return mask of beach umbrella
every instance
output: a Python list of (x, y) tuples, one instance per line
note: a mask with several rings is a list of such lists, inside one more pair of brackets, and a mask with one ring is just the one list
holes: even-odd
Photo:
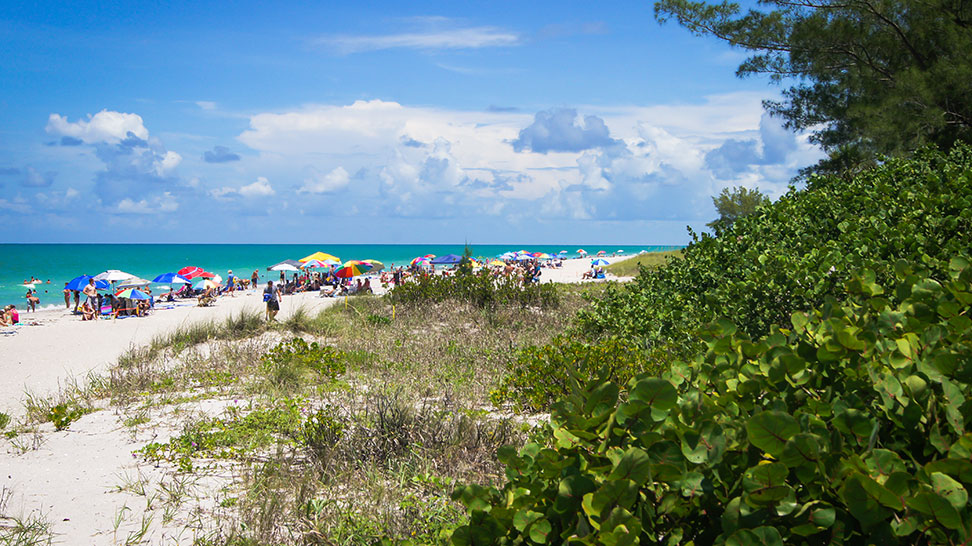
[(623, 249), (620, 249), (616, 251), (616, 253), (621, 254), (625, 253)]
[(125, 298), (137, 300), (149, 300), (150, 296), (139, 290), (134, 288), (127, 288), (116, 293), (115, 295), (120, 298)]
[(120, 289), (138, 287), (148, 286), (151, 282), (147, 280), (138, 278), (129, 279), (119, 282), (116, 286), (116, 288)]
[(302, 262), (295, 260), (290, 260), (288, 259), (268, 267), (267, 268), (268, 271), (298, 271), (298, 269), (302, 264)]
[(577, 254), (582, 255), (582, 256), (587, 254), (587, 252), (583, 249), (578, 249), (576, 252)]
[(218, 288), (219, 284), (209, 279), (204, 279), (198, 283), (192, 288), (197, 289), (203, 289)]
[(462, 257), (454, 254), (448, 254), (443, 256), (437, 257), (431, 260), (430, 263), (434, 265), (447, 264), (455, 264), (459, 263), (462, 259)]
[(538, 253), (534, 255), (535, 258), (540, 259), (548, 260), (549, 259), (553, 259), (553, 256), (549, 254), (545, 253)]
[(422, 257), (429, 259), (430, 260), (437, 258), (435, 254), (427, 254)]
[(598, 250), (597, 256), (602, 256), (606, 255), (606, 252), (604, 250), (600, 250), (599, 252)]
[(535, 259), (534, 257), (529, 254), (522, 254), (513, 259), (520, 261), (527, 261)]
[[(89, 281), (92, 277), (88, 275), (81, 275), (69, 281), (67, 288), (71, 290), (75, 290), (82, 291), (89, 283)], [(96, 288), (100, 290), (106, 290), (110, 288), (109, 281), (99, 280), (95, 282)]]
[(361, 260), (363, 263), (371, 264), (372, 268), (373, 273), (381, 270), (384, 269), (385, 266), (381, 261), (372, 259)]
[(318, 251), (299, 260), (299, 262), (307, 262), (311, 260), (315, 260), (322, 261), (330, 260), (340, 262), (340, 258), (330, 254)]
[(496, 257), (502, 260), (511, 260), (516, 258), (516, 254), (513, 252), (508, 252), (501, 254)]
[(212, 279), (218, 276), (213, 273), (205, 271), (204, 271), (199, 273), (194, 277), (199, 277), (207, 279)]
[(190, 280), (176, 273), (170, 273), (172, 272), (162, 274), (156, 277), (151, 281), (154, 283), (179, 284), (191, 284)]
[(422, 256), (414, 258), (415, 259), (411, 260), (410, 265), (425, 265), (429, 260), (429, 259), (423, 256)]
[(202, 267), (192, 266), (187, 266), (177, 271), (177, 273), (187, 279), (194, 278), (189, 275), (195, 275), (195, 274), (203, 271)]
[(608, 260), (597, 258), (599, 259), (595, 259), (590, 263), (594, 266), (610, 265), (608, 264), (611, 262), (606, 261)]
[(345, 263), (342, 267), (334, 272), (334, 276), (341, 278), (348, 278), (364, 274), (371, 270), (372, 266), (370, 264), (358, 261), (350, 261)]
[(96, 281), (103, 280), (110, 282), (114, 282), (134, 278), (135, 276), (125, 272), (118, 270), (108, 270), (93, 277)]
[(506, 266), (505, 262), (497, 259), (491, 260), (493, 261), (488, 262), (488, 265), (493, 266)]
[(214, 283), (222, 285), (223, 279), (220, 275), (216, 275), (211, 278), (211, 279)]
[(310, 268), (321, 268), (328, 267), (335, 262), (327, 263), (318, 259), (313, 259), (303, 263), (300, 267), (305, 269)]
[(566, 250), (562, 250), (557, 254), (566, 254), (569, 252)]

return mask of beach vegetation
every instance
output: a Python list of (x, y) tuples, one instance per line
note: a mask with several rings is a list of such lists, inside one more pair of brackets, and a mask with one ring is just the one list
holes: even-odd
[(0, 412), (0, 430), (4, 429), (8, 426), (11, 421), (11, 418), (8, 413)]
[(605, 267), (606, 271), (618, 277), (633, 277), (639, 274), (641, 268), (652, 269), (665, 266), (670, 260), (680, 258), (682, 253), (678, 250), (675, 251), (669, 251), (653, 252), (640, 254), (621, 260), (615, 262)]
[(484, 269), (474, 274), (449, 276), (441, 275), (419, 275), (397, 287), (386, 297), (396, 304), (410, 303), (425, 304), (444, 302), (467, 302), (479, 308), (490, 309), (508, 306), (554, 308), (559, 304), (559, 295), (556, 287), (551, 284), (523, 284), (519, 279), (508, 276), (493, 276), (490, 271)]
[(805, 312), (793, 312), (786, 325), (754, 338), (725, 318), (705, 326), (702, 349), (691, 360), (676, 363), (663, 373), (639, 375), (625, 384), (595, 379), (554, 405), (550, 421), (552, 442), (499, 450), (508, 481), (500, 488), (472, 484), (456, 489), (453, 497), (468, 506), (471, 521), (452, 532), (451, 544), (526, 543), (631, 544), (635, 543), (756, 544), (808, 543), (955, 544), (969, 540), (972, 514), (967, 491), (972, 485), (967, 411), (972, 390), (972, 319), (972, 266), (966, 257), (950, 260), (944, 279), (923, 266), (898, 263), (891, 286), (880, 285), (870, 269), (850, 274), (844, 297)]
[(718, 233), (725, 230), (734, 223), (737, 219), (755, 212), (759, 206), (769, 204), (769, 199), (756, 188), (750, 189), (741, 186), (732, 189), (724, 188), (718, 196), (712, 197), (713, 204), (718, 212), (719, 217), (706, 225)]
[(572, 393), (586, 383), (596, 380), (609, 380), (622, 385), (637, 374), (659, 371), (658, 360), (652, 360), (642, 348), (618, 338), (609, 338), (589, 343), (566, 337), (558, 337), (543, 346), (531, 346), (520, 349), (497, 388), (490, 392), (491, 401), (498, 406), (509, 403), (519, 412), (546, 412), (558, 400)]
[(972, 224), (972, 148), (959, 146), (947, 153), (924, 149), (912, 160), (893, 159), (850, 180), (833, 177), (813, 177), (803, 190), (793, 189), (776, 202), (742, 218), (717, 237), (699, 236), (682, 252), (682, 258), (670, 261), (666, 267), (643, 271), (632, 283), (608, 286), (602, 296), (580, 311), (577, 330), (592, 338), (604, 336), (624, 337), (649, 349), (688, 358), (702, 347), (699, 334), (704, 324), (723, 317), (731, 319), (739, 329), (756, 338), (776, 324), (786, 324), (792, 312), (820, 307), (827, 298), (841, 298), (843, 287), (855, 271), (872, 270), (879, 284), (887, 285), (894, 277), (895, 264), (900, 260), (923, 264), (935, 278), (945, 279), (950, 258), (969, 249)]

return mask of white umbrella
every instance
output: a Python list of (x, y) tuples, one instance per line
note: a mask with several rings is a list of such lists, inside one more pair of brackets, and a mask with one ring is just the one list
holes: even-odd
[(135, 276), (124, 272), (119, 270), (108, 270), (95, 276), (94, 279), (95, 281), (104, 280), (110, 282), (114, 282), (134, 278)]
[(286, 263), (282, 263), (268, 268), (272, 271), (293, 271), (295, 272), (300, 270), (296, 267)]
[(623, 249), (620, 249), (616, 251), (616, 253), (621, 254), (625, 253)]
[(219, 275), (218, 274), (213, 277), (212, 281), (217, 284), (222, 284), (223, 280), (223, 278)]
[(117, 288), (122, 289), (127, 288), (147, 286), (152, 282), (144, 279), (136, 278), (132, 278), (130, 279), (124, 280), (118, 283)]

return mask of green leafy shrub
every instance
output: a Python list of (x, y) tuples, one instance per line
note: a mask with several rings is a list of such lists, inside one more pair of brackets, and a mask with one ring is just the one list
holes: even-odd
[(56, 430), (60, 431), (68, 428), (72, 422), (77, 420), (90, 410), (81, 407), (73, 403), (61, 403), (51, 407), (46, 418), (54, 424)]
[(10, 416), (4, 412), (0, 412), (0, 430), (2, 430), (8, 426), (11, 420)]
[(261, 357), (261, 364), (271, 383), (280, 386), (295, 388), (300, 385), (306, 371), (310, 370), (317, 373), (320, 377), (330, 380), (345, 372), (345, 365), (341, 352), (332, 347), (320, 345), (316, 342), (308, 343), (302, 339), (296, 337), (291, 340), (279, 343)]
[(740, 219), (717, 237), (703, 236), (683, 250), (681, 260), (672, 260), (664, 267), (641, 273), (634, 282), (611, 287), (579, 316), (581, 329), (589, 336), (615, 335), (636, 340), (647, 347), (664, 346), (687, 358), (700, 347), (698, 331), (703, 325), (720, 317), (730, 317), (740, 329), (755, 337), (767, 331), (772, 324), (784, 324), (792, 311), (819, 307), (828, 296), (842, 297), (842, 287), (854, 270), (873, 269), (878, 283), (887, 284), (894, 278), (893, 264), (900, 259), (923, 264), (940, 277), (945, 274), (949, 258), (972, 247), (972, 149), (959, 145), (948, 154), (927, 150), (918, 152), (912, 160), (893, 159), (850, 180), (838, 177), (812, 177), (804, 190), (793, 189), (776, 202)]
[(373, 314), (369, 314), (366, 318), (367, 323), (372, 326), (386, 326), (392, 323), (391, 318), (383, 315)]
[(724, 319), (707, 329), (704, 352), (688, 364), (675, 364), (662, 377), (640, 376), (630, 381), (623, 395), (615, 382), (599, 381), (557, 403), (551, 416), (553, 447), (529, 444), (518, 453), (511, 448), (499, 451), (509, 481), (500, 489), (472, 485), (457, 489), (453, 495), (470, 509), (470, 522), (453, 533), (452, 544), (755, 544), (959, 544), (972, 540), (972, 510), (967, 502), (972, 473), (972, 359), (972, 268), (965, 259), (955, 259), (942, 282), (899, 263), (895, 269), (898, 283), (894, 293), (886, 295), (869, 270), (846, 285), (852, 297), (842, 304), (832, 299), (812, 313), (793, 312), (791, 329), (776, 328), (756, 341)]
[(344, 434), (344, 425), (334, 414), (332, 409), (325, 407), (312, 412), (300, 427), (297, 436), (298, 442), (309, 449), (320, 458), (333, 449)]
[(597, 378), (623, 383), (639, 373), (654, 371), (644, 351), (625, 341), (611, 338), (592, 343), (587, 343), (559, 336), (549, 344), (537, 347), (533, 346), (519, 350), (513, 363), (497, 388), (489, 394), (494, 404), (512, 403), (516, 409), (536, 412), (547, 411), (554, 402), (576, 389), (578, 385)]
[(413, 303), (422, 304), (447, 301), (466, 302), (481, 308), (490, 308), (500, 306), (523, 306), (556, 307), (559, 302), (558, 290), (552, 283), (523, 285), (518, 279), (505, 276), (494, 277), (489, 270), (484, 269), (474, 274), (448, 276), (440, 275), (419, 275), (398, 286), (386, 296), (394, 303)]

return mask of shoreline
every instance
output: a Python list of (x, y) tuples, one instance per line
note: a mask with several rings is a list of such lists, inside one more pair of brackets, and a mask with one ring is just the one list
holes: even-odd
[[(148, 343), (155, 337), (191, 323), (210, 320), (221, 320), (246, 308), (252, 308), (263, 314), (264, 306), (259, 290), (236, 291), (235, 297), (222, 295), (214, 306), (197, 308), (193, 300), (181, 300), (171, 304), (157, 303), (157, 308), (148, 317), (133, 317), (85, 322), (65, 309), (46, 309), (20, 314), (21, 325), (0, 329), (0, 375), (6, 379), (0, 383), (0, 411), (15, 419), (25, 415), (24, 403), (28, 394), (44, 397), (56, 392), (60, 387), (73, 381), (85, 381), (90, 374), (102, 374), (111, 368), (125, 351)], [(582, 281), (581, 276), (590, 267), (588, 258), (564, 259), (561, 269), (543, 268), (541, 278), (542, 283), (604, 282), (600, 281)], [(320, 298), (316, 292), (284, 296), (277, 320), (284, 320), (296, 309), (303, 306), (307, 312), (316, 313), (340, 300), (332, 298)], [(620, 256), (604, 258), (613, 263), (633, 256)], [(379, 296), (382, 292), (379, 284), (375, 282), (375, 291)], [(616, 276), (604, 280), (625, 280)]]

